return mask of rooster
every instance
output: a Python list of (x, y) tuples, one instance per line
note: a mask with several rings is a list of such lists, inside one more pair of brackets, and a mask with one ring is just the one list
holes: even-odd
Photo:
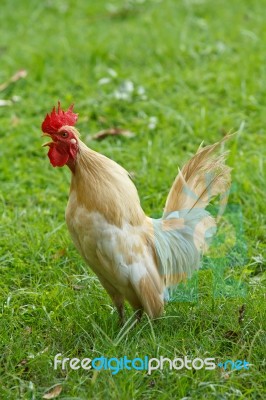
[(168, 195), (162, 218), (154, 219), (147, 217), (142, 209), (137, 191), (127, 171), (114, 161), (90, 149), (81, 141), (79, 133), (75, 126), (79, 115), (73, 112), (73, 104), (67, 111), (63, 111), (58, 101), (58, 110), (54, 107), (51, 113), (47, 114), (42, 124), (43, 136), (48, 136), (53, 140), (43, 145), (49, 147), (48, 156), (53, 167), (68, 166), (72, 175), (69, 198), (66, 210), (66, 223), (75, 246), (88, 265), (98, 277), (102, 285), (110, 296), (118, 311), (120, 322), (125, 323), (124, 303), (127, 299), (139, 318), (144, 310), (150, 318), (158, 318), (163, 314), (165, 302), (169, 299), (169, 289), (190, 277), (200, 266), (201, 255), (208, 249), (209, 241), (215, 232), (216, 220), (205, 208), (215, 196), (220, 195), (222, 207), (225, 207), (230, 181), (230, 168), (225, 165), (226, 151), (217, 156), (216, 151), (227, 136), (221, 141), (206, 147), (200, 147), (196, 153), (179, 172)]

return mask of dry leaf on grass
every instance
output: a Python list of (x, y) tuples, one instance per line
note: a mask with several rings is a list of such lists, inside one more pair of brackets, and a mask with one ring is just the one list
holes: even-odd
[(60, 385), (61, 384), (57, 385), (50, 389), (47, 393), (43, 395), (43, 399), (53, 399), (59, 396), (62, 390), (62, 386)]
[(231, 330), (229, 330), (225, 332), (224, 337), (229, 340), (234, 341), (238, 339), (239, 337), (239, 332)]
[(244, 304), (240, 307), (239, 312), (239, 316), (238, 321), (240, 325), (244, 320), (245, 312), (245, 304)]
[(63, 248), (58, 250), (53, 254), (52, 258), (55, 259), (55, 260), (60, 258), (66, 255), (66, 249)]
[(118, 128), (112, 128), (108, 129), (100, 131), (94, 135), (92, 137), (93, 140), (101, 140), (107, 137), (108, 136), (122, 136), (130, 138), (134, 137), (136, 135), (132, 132), (124, 129)]
[(28, 334), (31, 334), (32, 332), (32, 327), (28, 326), (27, 325), (24, 329), (24, 332)]
[(9, 106), (11, 106), (13, 104), (11, 100), (6, 100), (0, 99), (0, 107)]
[(222, 378), (227, 379), (231, 378), (230, 377), (230, 374), (228, 372), (224, 372), (223, 374), (222, 372)]
[(15, 127), (19, 125), (20, 123), (20, 118), (19, 118), (15, 115), (14, 114), (11, 118), (11, 126)]
[(22, 359), (16, 366), (18, 367), (26, 365), (28, 362), (28, 360), (26, 359)]
[(73, 290), (79, 291), (85, 289), (85, 286), (79, 285), (73, 285), (71, 286)]
[(12, 96), (11, 99), (6, 100), (2, 99), (0, 99), (0, 107), (5, 106), (10, 106), (14, 104), (15, 103), (19, 102), (22, 99), (18, 96)]
[(22, 78), (25, 78), (27, 75), (27, 71), (25, 70), (19, 70), (11, 77), (5, 82), (0, 85), (0, 91), (2, 91), (6, 89), (10, 84), (15, 82)]

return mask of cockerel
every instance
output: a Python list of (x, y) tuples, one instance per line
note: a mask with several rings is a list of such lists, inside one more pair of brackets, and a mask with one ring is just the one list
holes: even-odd
[(49, 147), (48, 156), (53, 167), (68, 166), (72, 174), (69, 198), (66, 210), (66, 220), (69, 231), (75, 246), (86, 262), (98, 277), (102, 285), (106, 289), (118, 311), (120, 322), (124, 322), (124, 303), (126, 299), (140, 318), (144, 310), (150, 318), (156, 318), (162, 315), (168, 296), (168, 289), (189, 278), (200, 266), (201, 255), (207, 250), (210, 238), (215, 234), (216, 221), (205, 208), (215, 196), (220, 195), (221, 203), (225, 205), (230, 183), (230, 168), (225, 165), (226, 151), (217, 156), (216, 151), (228, 136), (218, 143), (198, 149), (197, 153), (189, 160), (179, 172), (168, 195), (162, 218), (154, 219), (147, 217), (142, 209), (137, 191), (127, 171), (114, 161), (88, 148), (80, 139), (79, 131), (74, 127), (79, 116), (73, 112), (73, 104), (64, 112), (58, 102), (58, 110), (54, 107), (51, 113), (46, 116), (42, 124), (43, 136), (48, 136), (53, 140), (43, 145)]

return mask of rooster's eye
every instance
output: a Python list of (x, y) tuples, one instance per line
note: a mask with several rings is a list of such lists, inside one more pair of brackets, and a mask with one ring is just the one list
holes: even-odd
[(64, 132), (61, 134), (63, 138), (67, 138), (68, 137), (68, 133), (66, 132)]

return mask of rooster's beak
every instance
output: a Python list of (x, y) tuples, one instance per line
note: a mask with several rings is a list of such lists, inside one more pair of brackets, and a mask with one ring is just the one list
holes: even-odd
[[(42, 136), (43, 137), (47, 137), (51, 138), (51, 135), (47, 133), (43, 133)], [(53, 142), (47, 142), (43, 144), (42, 143), (42, 147), (48, 146)]]

